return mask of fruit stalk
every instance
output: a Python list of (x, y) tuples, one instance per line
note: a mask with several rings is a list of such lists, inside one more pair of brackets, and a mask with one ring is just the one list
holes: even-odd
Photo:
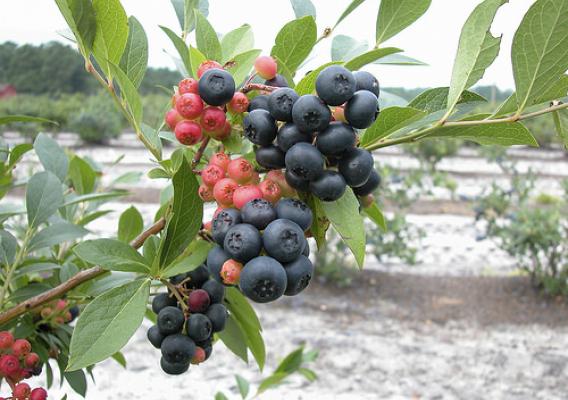
[(263, 84), (249, 83), (242, 87), (240, 91), (245, 94), (251, 91), (256, 90), (260, 90), (268, 92), (271, 92), (276, 90), (280, 88), (278, 87), (265, 85)]

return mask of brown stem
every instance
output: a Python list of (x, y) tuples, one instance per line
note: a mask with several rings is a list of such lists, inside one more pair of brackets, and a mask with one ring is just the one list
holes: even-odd
[[(31, 298), (15, 306), (0, 314), (0, 326), (23, 314), (41, 305), (63, 296), (64, 294), (78, 286), (103, 274), (108, 271), (98, 266), (89, 269), (81, 271), (68, 280), (53, 288), (45, 292)], [(151, 235), (159, 233), (165, 226), (165, 219), (161, 218), (153, 224), (150, 228), (143, 232), (129, 244), (136, 249), (140, 248), (143, 244)]]
[(206, 136), (202, 142), (192, 161), (192, 167), (195, 168), (199, 163), (210, 140), (210, 136)]
[(265, 85), (263, 84), (248, 83), (242, 87), (240, 91), (245, 94), (249, 92), (254, 90), (258, 90), (270, 92), (277, 90), (279, 87)]

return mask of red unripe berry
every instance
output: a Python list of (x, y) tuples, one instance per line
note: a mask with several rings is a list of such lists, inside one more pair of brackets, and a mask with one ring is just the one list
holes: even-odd
[(249, 182), (253, 176), (255, 171), (251, 163), (243, 157), (231, 160), (227, 168), (227, 173), (230, 178), (234, 179), (237, 183), (242, 184)]
[(169, 128), (173, 131), (178, 122), (182, 121), (183, 117), (178, 113), (176, 109), (172, 108), (166, 113), (165, 117), (165, 121)]
[(208, 221), (203, 224), (203, 229), (206, 231), (211, 232), (212, 228), (212, 221)]
[(46, 390), (42, 388), (36, 388), (34, 389), (33, 389), (30, 396), (30, 400), (46, 400), (48, 396), (48, 394)]
[(25, 400), (29, 397), (31, 393), (31, 389), (29, 385), (26, 383), (19, 383), (14, 387), (12, 395), (17, 400)]
[(25, 356), (31, 352), (31, 345), (28, 340), (22, 339), (17, 339), (12, 346), (12, 350), (13, 354), (17, 357)]
[(40, 314), (43, 319), (46, 319), (50, 317), (53, 313), (53, 312), (52, 308), (48, 307), (45, 307), (41, 309)]
[(200, 122), (201, 126), (205, 131), (210, 133), (215, 131), (220, 130), (225, 127), (226, 116), (225, 112), (221, 109), (217, 107), (210, 106), (205, 108), (201, 114)]
[(259, 199), (263, 197), (263, 194), (259, 187), (254, 185), (244, 185), (246, 186), (241, 186), (236, 189), (233, 196), (233, 202), (236, 208), (241, 209), (245, 204), (254, 199)]
[(198, 190), (198, 194), (201, 199), (205, 202), (211, 202), (215, 200), (215, 198), (213, 194), (213, 189), (210, 187), (204, 184), (200, 185), (200, 186)]
[(200, 78), (207, 70), (212, 69), (222, 69), (222, 65), (217, 62), (218, 61), (211, 60), (207, 60), (205, 61), (199, 65), (197, 73), (197, 76)]
[(210, 304), (210, 298), (208, 294), (204, 289), (198, 289), (193, 291), (189, 294), (188, 301), (188, 307), (190, 312), (196, 313), (200, 313), (205, 312), (208, 308)]
[(224, 263), (220, 272), (220, 275), (224, 283), (228, 285), (235, 285), (239, 282), (240, 276), (241, 271), (244, 265), (233, 259), (229, 259)]
[(254, 67), (258, 75), (262, 78), (266, 80), (272, 79), (276, 76), (277, 72), (277, 63), (272, 57), (268, 56), (259, 56), (255, 62)]
[(73, 320), (73, 316), (70, 311), (66, 311), (63, 317), (66, 323), (71, 322)]
[(347, 122), (347, 121), (344, 114), (344, 108), (340, 106), (336, 107), (335, 107), (332, 112), (332, 116), (335, 121)]
[(191, 121), (185, 121), (185, 120), (178, 123), (175, 128), (175, 135), (177, 140), (182, 144), (190, 146), (195, 144), (199, 142), (203, 138), (201, 129), (200, 125), (195, 122)]
[(370, 195), (364, 196), (359, 198), (360, 203), (363, 208), (367, 208), (371, 206), (373, 204), (374, 200), (374, 196), (372, 194), (368, 194)]
[(276, 203), (282, 196), (281, 189), (279, 185), (269, 179), (265, 179), (264, 181), (259, 184), (259, 189), (261, 190), (264, 199), (272, 203)]
[(233, 195), (238, 186), (237, 182), (232, 179), (228, 178), (224, 178), (217, 182), (214, 187), (213, 191), (214, 197), (218, 204), (228, 207), (233, 204)]
[(68, 304), (67, 301), (63, 300), (64, 299), (59, 299), (57, 302), (55, 307), (57, 311), (62, 311), (66, 309)]
[(211, 165), (215, 165), (221, 168), (225, 171), (227, 170), (228, 165), (231, 160), (229, 156), (225, 153), (219, 152), (220, 153), (215, 153), (210, 159), (209, 164)]
[(63, 317), (59, 316), (59, 317), (54, 318), (53, 323), (56, 325), (61, 325), (65, 323), (65, 321)]
[(27, 355), (26, 354), (24, 361), (26, 367), (32, 368), (38, 365), (40, 359), (37, 353), (31, 353)]
[(222, 211), (226, 209), (225, 207), (219, 206), (215, 211), (213, 215), (213, 219)]
[(204, 108), (203, 102), (199, 95), (192, 93), (187, 93), (180, 96), (176, 103), (176, 109), (179, 114), (184, 118), (189, 119), (195, 119), (200, 116)]
[(202, 348), (198, 346), (197, 346), (195, 350), (195, 352), (191, 360), (191, 364), (198, 364), (204, 361), (205, 361), (206, 355), (205, 350)]
[(198, 81), (192, 78), (185, 78), (179, 82), (178, 87), (179, 93), (182, 95), (188, 93), (198, 94)]
[(295, 195), (296, 191), (288, 184), (282, 171), (280, 170), (272, 170), (267, 173), (266, 178), (276, 183), (280, 187), (281, 191), (281, 195), (284, 197), (291, 197)]
[(225, 171), (221, 167), (214, 165), (208, 164), (201, 172), (201, 177), (204, 184), (212, 188), (217, 182), (225, 177)]
[(17, 356), (11, 354), (7, 354), (0, 357), (0, 374), (4, 377), (10, 377), (16, 375), (20, 370), (20, 363)]
[(230, 136), (232, 129), (230, 122), (227, 119), (222, 129), (211, 132), (209, 132), (209, 136), (214, 139), (220, 141), (224, 140)]
[(174, 109), (176, 104), (176, 103), (179, 98), (181, 95), (177, 92), (175, 93), (174, 94), (171, 99), (171, 104)]
[(259, 173), (255, 171), (249, 183), (253, 185), (258, 185), (260, 182), (260, 175)]
[(229, 110), (234, 113), (242, 113), (246, 111), (247, 111), (249, 104), (249, 99), (244, 93), (237, 91), (233, 96), (232, 100), (229, 102), (228, 107)]
[(7, 331), (4, 331), (0, 332), (0, 348), (1, 350), (5, 350), (11, 348), (14, 342), (14, 338), (11, 332)]

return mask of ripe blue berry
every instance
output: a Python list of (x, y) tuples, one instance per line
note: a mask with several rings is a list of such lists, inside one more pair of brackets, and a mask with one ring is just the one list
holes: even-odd
[(164, 308), (168, 306), (174, 306), (174, 308), (177, 304), (175, 297), (171, 296), (167, 293), (161, 293), (157, 295), (153, 298), (152, 305), (152, 309), (155, 314), (157, 314)]
[(317, 178), (324, 171), (324, 159), (320, 151), (309, 143), (297, 143), (287, 151), (285, 158), (286, 169), (298, 177), (304, 180), (312, 180)]
[(286, 273), (281, 263), (273, 258), (264, 256), (260, 256), (253, 259), (246, 264), (242, 272), (239, 285), (241, 290), (247, 297), (256, 302), (261, 303), (265, 303), (273, 301), (282, 296), (286, 290), (287, 280)]
[(346, 120), (356, 129), (365, 129), (372, 125), (378, 114), (378, 99), (372, 92), (365, 90), (356, 91), (353, 96), (347, 103), (344, 111)]
[(183, 312), (179, 308), (171, 306), (167, 306), (160, 311), (158, 315), (157, 321), (157, 325), (160, 331), (164, 335), (170, 335), (175, 334), (181, 332), (185, 320)]
[(209, 307), (206, 313), (206, 317), (207, 316), (211, 322), (212, 326), (212, 332), (219, 332), (223, 330), (228, 316), (226, 307), (222, 304), (214, 304)]
[(290, 170), (286, 170), (285, 173), (285, 178), (288, 185), (292, 187), (292, 188), (302, 192), (307, 192), (309, 189), (309, 181), (302, 178), (298, 176)]
[(233, 226), (238, 224), (242, 221), (240, 212), (233, 208), (228, 208), (221, 211), (213, 218), (212, 223), (212, 234), (213, 238), (218, 244), (223, 245), (226, 233)]
[(295, 102), (292, 111), (292, 118), (298, 129), (304, 132), (316, 132), (324, 130), (329, 125), (331, 117), (331, 113), (328, 107), (317, 96), (311, 95), (303, 95)]
[(241, 223), (230, 228), (225, 236), (224, 245), (224, 250), (234, 259), (241, 262), (246, 262), (255, 257), (258, 256), (262, 248), (262, 240), (259, 231), (253, 225)]
[(208, 104), (214, 106), (221, 106), (231, 101), (235, 92), (235, 83), (231, 74), (225, 70), (219, 69), (209, 69), (203, 74), (199, 80), (198, 86), (199, 96)]
[(268, 95), (259, 95), (250, 100), (248, 108), (248, 112), (250, 112), (257, 109), (263, 109), (267, 111), (269, 110), (268, 101)]
[(285, 198), (280, 200), (279, 200), (275, 207), (276, 214), (279, 219), (287, 219), (292, 221), (299, 225), (305, 232), (312, 224), (313, 218), (312, 211), (307, 204), (300, 200), (293, 198)]
[(255, 109), (246, 116), (243, 121), (244, 136), (248, 138), (253, 143), (257, 145), (264, 146), (272, 144), (277, 134), (277, 126), (275, 121), (268, 111), (261, 109)]
[(356, 139), (356, 134), (352, 127), (342, 122), (331, 122), (327, 129), (321, 132), (317, 136), (316, 146), (321, 153), (327, 156), (338, 156), (351, 149), (354, 147)]
[(163, 341), (165, 337), (162, 333), (160, 333), (158, 326), (154, 325), (154, 326), (150, 327), (148, 331), (147, 332), (147, 337), (150, 343), (156, 348), (160, 348)]
[(287, 287), (284, 295), (292, 296), (296, 295), (305, 289), (308, 285), (312, 277), (314, 269), (313, 265), (307, 257), (302, 255), (290, 263), (284, 264), (284, 266), (287, 278)]
[(215, 280), (211, 279), (203, 284), (202, 289), (206, 291), (210, 298), (211, 304), (221, 303), (223, 301), (225, 293), (225, 286)]
[(318, 198), (324, 201), (333, 201), (338, 200), (342, 196), (346, 189), (346, 182), (342, 175), (335, 171), (331, 170), (326, 170), (317, 179), (310, 182), (310, 191)]
[(197, 342), (202, 341), (209, 339), (212, 333), (212, 323), (206, 315), (202, 314), (191, 314), (187, 321), (186, 325), (187, 335), (192, 339)]
[(260, 147), (256, 149), (255, 153), (255, 157), (257, 162), (260, 166), (269, 170), (280, 169), (284, 168), (285, 164), (285, 154), (280, 148), (273, 145), (267, 145), (269, 146)]
[(223, 283), (220, 274), (222, 267), (225, 262), (231, 258), (229, 254), (223, 250), (223, 248), (219, 246), (214, 246), (209, 252), (207, 258), (207, 266), (210, 274), (213, 279), (220, 283)]
[(327, 104), (333, 106), (338, 106), (343, 104), (351, 98), (355, 92), (356, 86), (356, 81), (351, 71), (339, 65), (334, 65), (327, 67), (320, 72), (316, 80), (316, 90), (319, 97)]
[(311, 143), (313, 138), (312, 134), (303, 132), (300, 131), (295, 124), (291, 123), (287, 123), (279, 129), (277, 136), (277, 145), (282, 151), (287, 152), (294, 144), (302, 142)]
[(162, 342), (161, 349), (162, 356), (168, 363), (189, 363), (195, 351), (195, 343), (187, 335), (179, 334), (168, 335)]
[(185, 363), (173, 363), (169, 362), (163, 357), (161, 357), (160, 361), (160, 365), (162, 369), (166, 374), (173, 375), (179, 375), (184, 373), (188, 370), (189, 366), (189, 362)]
[(292, 109), (294, 104), (300, 97), (293, 89), (285, 87), (287, 88), (281, 88), (274, 91), (269, 95), (268, 102), (269, 110), (274, 119), (281, 121), (292, 122)]
[(380, 186), (381, 180), (380, 175), (373, 169), (367, 181), (364, 185), (357, 187), (353, 187), (353, 192), (358, 196), (366, 196), (370, 194)]
[(347, 184), (352, 187), (356, 187), (364, 185), (368, 180), (374, 165), (374, 161), (370, 152), (366, 150), (358, 148), (354, 148), (343, 156), (338, 165), (338, 169)]
[(264, 230), (266, 226), (277, 218), (277, 214), (271, 203), (264, 199), (254, 199), (245, 204), (241, 211), (243, 222), (252, 225), (259, 230)]
[(290, 262), (297, 258), (302, 252), (304, 248), (304, 233), (298, 224), (290, 220), (284, 219), (277, 219), (269, 224), (264, 231), (263, 238), (264, 249), (268, 255), (280, 262), (285, 263)]
[(264, 81), (265, 85), (276, 87), (289, 87), (289, 84), (287, 80), (283, 75), (277, 74), (274, 78)]
[(370, 73), (366, 71), (357, 71), (353, 74), (356, 81), (356, 91), (363, 90), (367, 90), (371, 92), (378, 98), (380, 93), (380, 86), (378, 81), (376, 77)]

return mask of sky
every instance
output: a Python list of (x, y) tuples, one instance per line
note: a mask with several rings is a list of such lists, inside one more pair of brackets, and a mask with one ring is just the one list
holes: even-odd
[[(367, 68), (377, 76), (384, 87), (432, 87), (449, 85), (454, 57), (456, 53), (461, 27), (471, 12), (482, 0), (433, 0), (432, 5), (426, 14), (412, 26), (388, 41), (383, 45), (404, 49), (406, 55), (426, 62), (428, 66), (415, 67), (371, 66)], [(245, 23), (252, 25), (256, 40), (255, 45), (268, 55), (280, 27), (295, 17), (289, 0), (210, 0), (209, 20), (219, 33), (225, 33)], [(0, 41), (13, 41), (19, 44), (29, 43), (38, 44), (54, 40), (66, 42), (58, 33), (66, 29), (66, 24), (53, 0), (2, 0), (2, 13), (0, 17)], [(175, 49), (158, 26), (163, 25), (179, 30), (177, 19), (169, 0), (121, 0), (127, 14), (136, 16), (144, 26), (149, 39), (149, 65), (155, 67), (175, 67), (165, 50), (175, 55)], [(512, 89), (514, 85), (510, 57), (511, 44), (514, 33), (533, 0), (512, 0), (500, 8), (492, 27), (494, 36), (503, 35), (500, 54), (497, 60), (487, 71), (480, 84), (497, 86), (502, 89)], [(376, 16), (380, 0), (367, 0), (338, 27), (334, 33), (347, 35), (374, 44)], [(332, 25), (351, 0), (312, 0), (317, 10), (318, 33)], [(331, 40), (323, 40), (314, 51), (315, 56), (308, 68), (330, 61)]]

